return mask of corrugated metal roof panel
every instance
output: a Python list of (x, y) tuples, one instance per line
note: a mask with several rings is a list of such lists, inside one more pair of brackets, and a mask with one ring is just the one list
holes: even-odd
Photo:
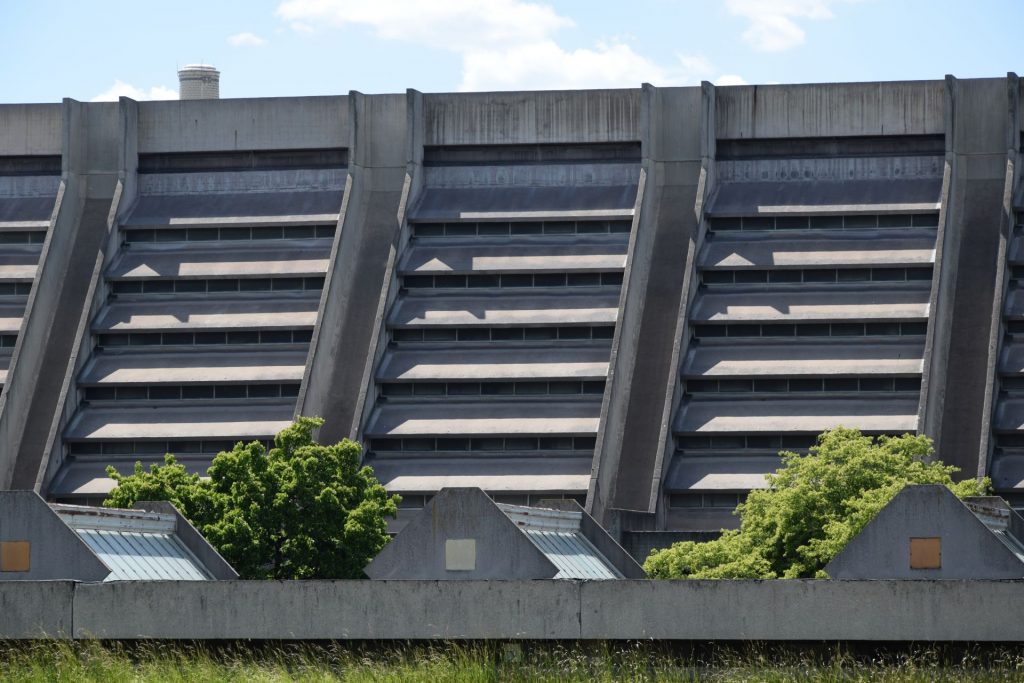
[(88, 506), (63, 505), (53, 504), (52, 509), (90, 548), (111, 571), (105, 581), (126, 580), (208, 580), (213, 578), (198, 559), (191, 553), (176, 535), (176, 519), (174, 515), (138, 510), (111, 509)]
[(105, 581), (129, 580), (208, 580), (212, 578), (175, 535), (168, 533), (152, 533), (91, 529), (82, 528), (75, 531), (112, 571)]
[(585, 579), (602, 580), (622, 578), (620, 574), (610, 565), (603, 558), (588, 540), (579, 533), (546, 531), (542, 530), (524, 530), (527, 536), (559, 570), (554, 579)]
[(557, 568), (558, 572), (554, 578), (563, 579), (595, 579), (599, 580), (623, 578), (620, 572), (604, 558), (583, 534), (580, 529), (582, 513), (569, 510), (560, 510), (501, 504), (497, 506), (524, 532), (531, 541)]

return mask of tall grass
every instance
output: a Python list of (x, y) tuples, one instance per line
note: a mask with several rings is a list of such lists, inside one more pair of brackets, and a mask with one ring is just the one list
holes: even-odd
[(760, 682), (861, 681), (926, 682), (937, 681), (1018, 681), (1024, 679), (1024, 649), (1006, 647), (985, 649), (922, 647), (880, 652), (859, 653), (836, 647), (793, 648), (762, 645), (682, 647), (653, 643), (479, 643), (459, 644), (245, 643), (209, 644), (151, 641), (134, 643), (33, 641), (29, 642), (0, 642), (0, 681), (134, 683), (140, 681), (180, 682), (189, 681), (239, 682), (304, 681), (400, 682), (404, 683), (558, 681), (756, 681)]

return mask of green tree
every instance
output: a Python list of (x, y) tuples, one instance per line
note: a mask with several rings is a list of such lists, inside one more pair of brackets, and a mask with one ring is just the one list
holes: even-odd
[(276, 435), (274, 448), (268, 450), (258, 442), (236, 444), (233, 450), (216, 455), (205, 479), (190, 473), (168, 453), (164, 465), (152, 465), (148, 472), (137, 462), (133, 474), (122, 476), (109, 466), (107, 471), (117, 484), (103, 504), (109, 507), (130, 507), (140, 500), (170, 500), (193, 523), (244, 578), (302, 579), (323, 578), (363, 578), (363, 568), (387, 543), (386, 518), (396, 516), (399, 496), (389, 495), (370, 469), (359, 465), (360, 445), (346, 439), (334, 445), (320, 445), (313, 440), (313, 431), (323, 423), (323, 419), (302, 417)]
[(782, 468), (767, 476), (769, 488), (752, 492), (735, 512), (741, 520), (739, 529), (725, 531), (720, 538), (706, 542), (680, 542), (666, 549), (653, 551), (643, 566), (653, 578), (793, 578), (824, 577), (823, 567), (904, 487), (911, 484), (943, 484), (959, 497), (984, 494), (990, 486), (989, 479), (954, 482), (953, 476), (959, 469), (928, 458), (935, 452), (927, 436), (869, 437), (856, 430), (841, 427), (822, 433), (807, 455), (782, 451)]

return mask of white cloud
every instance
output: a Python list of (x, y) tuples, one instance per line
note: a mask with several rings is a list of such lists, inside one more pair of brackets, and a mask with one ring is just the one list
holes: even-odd
[(502, 50), (475, 50), (463, 54), (463, 76), (460, 89), (466, 91), (494, 89), (562, 89), (636, 87), (645, 82), (666, 86), (698, 82), (702, 75), (687, 58), (681, 56), (679, 64), (666, 67), (638, 54), (628, 45), (621, 43), (600, 43), (593, 48), (566, 50), (551, 40), (515, 46)]
[(726, 5), (731, 14), (748, 19), (751, 23), (742, 35), (743, 40), (756, 50), (766, 52), (776, 52), (788, 50), (803, 43), (805, 39), (805, 31), (796, 21), (800, 19), (813, 20), (833, 19), (834, 15), (831, 8), (839, 2), (847, 2), (852, 0), (727, 0)]
[(91, 101), (95, 102), (106, 101), (117, 101), (122, 96), (137, 100), (178, 100), (178, 91), (162, 86), (155, 86), (147, 90), (142, 89), (117, 79), (109, 89), (93, 97)]
[(257, 47), (265, 45), (268, 42), (263, 38), (250, 32), (244, 32), (232, 35), (227, 38), (227, 42), (234, 47)]
[(720, 86), (743, 85), (747, 85), (747, 81), (739, 75), (731, 74), (724, 74), (715, 80), (715, 84)]
[(413, 42), (418, 44), (460, 52), (541, 42), (557, 29), (573, 26), (573, 21), (557, 14), (551, 6), (517, 0), (360, 0), (287, 0), (278, 6), (277, 15), (284, 20), (309, 25), (362, 25), (372, 27), (378, 37)]
[(277, 15), (295, 30), (308, 32), (321, 27), (365, 26), (371, 29), (378, 38), (401, 41), (456, 53), (462, 57), (461, 90), (637, 87), (643, 82), (665, 85), (693, 84), (715, 71), (706, 58), (698, 55), (679, 55), (675, 64), (660, 64), (636, 52), (623, 37), (569, 50), (555, 40), (556, 32), (576, 25), (570, 18), (560, 15), (548, 4), (523, 0), (306, 0), (286, 0), (278, 6)]
[(678, 55), (680, 67), (688, 73), (692, 78), (702, 79), (707, 77), (715, 71), (714, 66), (707, 58), (702, 55)]

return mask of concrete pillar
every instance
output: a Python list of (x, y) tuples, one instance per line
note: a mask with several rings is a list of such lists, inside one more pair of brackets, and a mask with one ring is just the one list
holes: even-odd
[(82, 103), (66, 98), (63, 105), (63, 163), (61, 188), (13, 356), (9, 375), (0, 400), (0, 488), (39, 489), (48, 465), (48, 450), (56, 414), (61, 410), (82, 328), (83, 319), (87, 320), (92, 290), (102, 266), (107, 237), (122, 199), (131, 135), (127, 129), (127, 104), (123, 103)]
[(991, 332), (998, 324), (1002, 306), (990, 307), (997, 290), (997, 268), (1001, 267), (1000, 247), (1012, 225), (1006, 190), (1008, 181), (1007, 132), (1011, 126), (1005, 79), (958, 79), (947, 75), (946, 140), (946, 163), (939, 237), (936, 247), (936, 284), (933, 288), (931, 318), (926, 349), (919, 431), (935, 439), (938, 459), (961, 468), (962, 478), (982, 475), (988, 454), (978, 452), (987, 441), (988, 424), (984, 416), (986, 398), (992, 395), (994, 374), (990, 366), (998, 336)]
[[(654, 513), (657, 504), (664, 453), (670, 446), (671, 407), (680, 350), (677, 323), (685, 284), (692, 278), (699, 212), (698, 202), (707, 147), (701, 137), (713, 123), (713, 87), (660, 89), (644, 84), (641, 107), (642, 171), (638, 203), (621, 298), (608, 383), (601, 418), (587, 503), (588, 509), (606, 528), (615, 527), (614, 510)], [(710, 119), (707, 104), (710, 100), (712, 108)]]
[(395, 257), (413, 173), (410, 117), (419, 94), (369, 96), (353, 91), (348, 98), (350, 122), (349, 172), (338, 229), (296, 412), (303, 415), (321, 415), (326, 421), (319, 436), (325, 443), (358, 436), (361, 411), (367, 391), (372, 391), (372, 363), (382, 323), (381, 294), (394, 267)]
[(1008, 252), (1012, 241), (1014, 221), (1014, 189), (1019, 184), (1021, 157), (1020, 149), (1022, 124), (1021, 103), (1021, 79), (1014, 73), (1009, 73), (1006, 79), (1006, 89), (1008, 105), (1008, 118), (1006, 132), (1007, 163), (1002, 202), (1003, 218), (1000, 222), (998, 252), (996, 262), (995, 283), (988, 346), (988, 361), (986, 370), (987, 384), (981, 424), (978, 470), (978, 476), (986, 476), (990, 471), (990, 462), (993, 448), (992, 427), (999, 389), (999, 360), (1002, 349), (1003, 327), (1002, 318), (1009, 274), (1007, 267)]

